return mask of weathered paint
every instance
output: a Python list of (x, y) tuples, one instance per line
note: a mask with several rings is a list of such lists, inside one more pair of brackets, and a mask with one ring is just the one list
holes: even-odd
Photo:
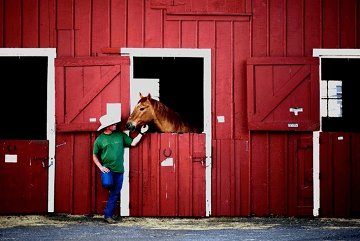
[[(308, 207), (307, 201), (293, 200), (292, 192), (285, 192), (283, 185), (272, 178), (282, 171), (272, 167), (288, 165), (287, 174), (290, 185), (296, 186), (298, 190), (302, 188), (297, 179), (291, 176), (299, 162), (290, 161), (300, 153), (294, 143), (298, 142), (299, 135), (309, 136), (309, 132), (302, 133), (267, 131), (263, 132), (249, 131), (247, 117), (247, 79), (246, 60), (252, 57), (311, 57), (313, 48), (358, 48), (360, 44), (359, 33), (359, 0), (331, 1), (316, 0), (292, 1), (246, 0), (242, 1), (148, 0), (92, 0), (50, 0), (46, 1), (22, 0), (0, 0), (0, 46), (6, 48), (14, 47), (23, 48), (41, 48), (56, 47), (58, 57), (93, 57), (103, 55), (119, 55), (119, 48), (207, 48), (212, 50), (212, 97), (211, 101), (213, 158), (212, 177), (212, 215), (246, 215), (250, 214), (301, 215), (296, 205)], [(58, 132), (56, 141), (58, 146), (56, 154), (57, 159), (55, 212), (88, 213), (101, 212), (101, 208), (95, 211), (95, 196), (101, 193), (93, 183), (99, 181), (90, 158), (91, 146), (96, 136), (94, 132), (85, 131), (82, 125), (74, 125), (70, 132)], [(272, 193), (282, 189), (280, 200), (287, 203), (287, 210), (271, 201), (273, 197)], [(312, 155), (304, 152), (305, 173), (311, 172)], [(271, 155), (285, 155), (280, 159), (274, 159)], [(285, 143), (292, 143), (290, 147), (281, 144), (280, 138)], [(80, 190), (80, 179), (86, 188)], [(87, 200), (84, 205), (80, 205), (79, 201)], [(273, 160), (280, 161), (277, 165), (273, 164)], [(94, 112), (98, 111), (99, 107), (93, 107)], [(236, 206), (241, 198), (240, 208)], [(258, 199), (262, 194), (265, 200)], [(263, 178), (264, 173), (270, 174)], [(302, 187), (309, 187), (308, 183)]]

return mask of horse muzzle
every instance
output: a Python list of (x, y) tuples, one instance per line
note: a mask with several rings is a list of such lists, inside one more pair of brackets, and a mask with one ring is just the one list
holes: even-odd
[(129, 131), (134, 132), (136, 129), (136, 125), (132, 122), (127, 122), (126, 125), (126, 127)]

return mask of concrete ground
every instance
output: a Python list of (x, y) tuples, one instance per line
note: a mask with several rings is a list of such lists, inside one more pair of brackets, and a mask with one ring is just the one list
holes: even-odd
[(180, 240), (274, 240), (360, 240), (360, 219), (338, 219), (316, 218), (296, 218), (274, 217), (267, 218), (225, 217), (197, 218), (152, 218), (140, 217), (142, 218), (128, 217), (124, 218), (119, 222), (115, 224), (108, 224), (103, 221), (103, 217), (98, 215), (70, 215), (55, 214), (51, 215), (34, 215), (0, 216), (0, 240), (96, 240), (100, 239), (105, 240), (169, 240), (173, 241)]

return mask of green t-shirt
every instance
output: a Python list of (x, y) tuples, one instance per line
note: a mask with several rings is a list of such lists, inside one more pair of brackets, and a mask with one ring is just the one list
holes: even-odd
[(122, 132), (118, 131), (114, 131), (110, 135), (102, 133), (95, 141), (94, 147), (93, 154), (100, 155), (102, 165), (108, 168), (112, 171), (118, 173), (124, 173), (124, 146), (131, 146), (133, 139)]

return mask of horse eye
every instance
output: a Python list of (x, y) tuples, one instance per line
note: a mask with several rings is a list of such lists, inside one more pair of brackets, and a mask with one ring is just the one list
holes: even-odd
[(144, 111), (146, 109), (144, 108), (140, 108), (140, 111)]

